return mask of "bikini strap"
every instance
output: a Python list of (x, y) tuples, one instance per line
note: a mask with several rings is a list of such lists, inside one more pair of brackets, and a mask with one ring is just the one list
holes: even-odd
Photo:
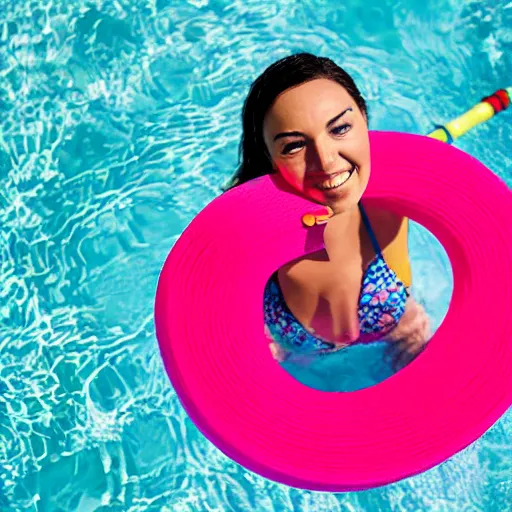
[(377, 256), (381, 256), (381, 250), (372, 228), (368, 217), (360, 201), (358, 204), (361, 214), (363, 222), (368, 233), (374, 250)]

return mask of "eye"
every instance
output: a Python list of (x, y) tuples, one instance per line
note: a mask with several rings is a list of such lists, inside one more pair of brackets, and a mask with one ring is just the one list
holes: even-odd
[(334, 133), (336, 135), (341, 135), (347, 132), (351, 127), (351, 125), (349, 124), (344, 124), (337, 127), (333, 128), (332, 133)]
[(304, 146), (304, 142), (302, 141), (296, 141), (285, 145), (282, 151), (282, 154), (288, 154), (293, 152), (294, 150), (302, 148)]
[[(282, 151), (282, 155), (288, 154), (292, 154), (303, 147), (306, 143), (303, 141), (296, 141), (285, 145)], [(351, 125), (347, 123), (339, 126), (332, 129), (331, 132), (335, 135), (343, 135), (351, 129)]]

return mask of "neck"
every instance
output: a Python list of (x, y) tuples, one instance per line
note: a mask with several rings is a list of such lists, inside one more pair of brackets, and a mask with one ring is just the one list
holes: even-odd
[(324, 231), (324, 241), (325, 249), (331, 261), (339, 261), (346, 260), (347, 251), (353, 252), (354, 248), (352, 244), (359, 243), (359, 230), (361, 222), (361, 216), (357, 203), (355, 206), (341, 213), (335, 214), (328, 221)]

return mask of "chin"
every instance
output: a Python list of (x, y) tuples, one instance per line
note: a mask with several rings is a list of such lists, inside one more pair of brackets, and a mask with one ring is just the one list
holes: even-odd
[(333, 211), (334, 215), (339, 214), (345, 213), (352, 210), (353, 208), (357, 206), (358, 201), (353, 200), (349, 199), (345, 199), (341, 201), (326, 203)]
[(325, 197), (322, 202), (333, 210), (334, 214), (338, 214), (350, 211), (357, 206), (362, 194), (359, 193), (359, 190), (352, 189), (341, 196), (336, 198), (331, 198)]

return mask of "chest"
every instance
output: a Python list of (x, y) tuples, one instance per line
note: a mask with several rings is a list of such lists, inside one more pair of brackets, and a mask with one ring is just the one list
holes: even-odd
[[(378, 267), (375, 263), (376, 253), (370, 237), (364, 227), (360, 226), (349, 233), (336, 245), (326, 240), (326, 249), (308, 255), (281, 268), (278, 272), (279, 284), (287, 306), (298, 321), (311, 332), (333, 342), (355, 340), (359, 335), (359, 320), (358, 315), (362, 293), (362, 285), (373, 275)], [(333, 235), (333, 241), (337, 244), (337, 239)]]
[(335, 343), (353, 341), (359, 337), (359, 328), (358, 311), (361, 292), (361, 286), (366, 275), (367, 268), (376, 255), (371, 249), (361, 245), (360, 250), (353, 252), (350, 257), (345, 259), (343, 265), (329, 260), (325, 252), (321, 252), (311, 255), (306, 259), (296, 263), (292, 275), (284, 270), (278, 273), (280, 287), (288, 307), (297, 320), (307, 329), (311, 332)]
[(291, 310), (303, 316), (311, 315), (312, 308), (316, 306), (317, 313), (321, 315), (333, 309), (338, 310), (346, 308), (356, 311), (362, 283), (368, 268), (376, 256), (374, 248), (368, 235), (364, 230), (359, 229), (354, 231), (349, 237), (343, 241), (343, 246), (339, 251), (323, 249), (284, 266), (278, 271), (279, 283), (285, 299)]

